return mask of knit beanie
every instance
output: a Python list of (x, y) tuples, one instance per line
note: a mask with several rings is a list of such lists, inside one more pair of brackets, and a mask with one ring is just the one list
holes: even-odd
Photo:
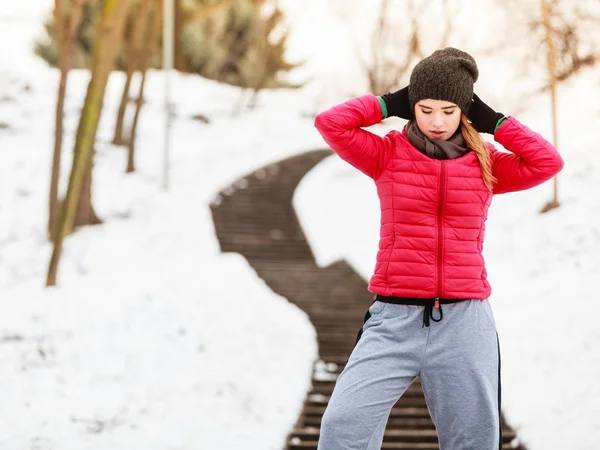
[(424, 99), (431, 99), (448, 101), (457, 104), (466, 115), (471, 105), (473, 94), (473, 84), (477, 81), (479, 73), (476, 63), (473, 57), (467, 53), (452, 47), (438, 50), (418, 63), (412, 71), (409, 84), (409, 102), (413, 112), (416, 103)]

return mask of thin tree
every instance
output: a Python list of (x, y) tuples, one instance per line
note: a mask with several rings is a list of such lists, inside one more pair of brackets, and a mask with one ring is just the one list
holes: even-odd
[(64, 124), (64, 106), (68, 80), (68, 75), (73, 63), (73, 53), (75, 38), (82, 16), (84, 0), (72, 0), (70, 14), (65, 14), (65, 0), (55, 0), (54, 15), (58, 45), (58, 64), (60, 72), (60, 77), (55, 114), (55, 135), (51, 179), (49, 194), (49, 208), (48, 231), (51, 240), (54, 240), (53, 231), (56, 220), (58, 205), (58, 189), (60, 174), (61, 157), (63, 142)]
[[(553, 31), (551, 21), (549, 8), (547, 0), (541, 0), (542, 17), (545, 30), (545, 38), (547, 53), (547, 66), (549, 78), (551, 101), (553, 136), (553, 142), (556, 147), (558, 145), (557, 120), (556, 79), (556, 62), (555, 51), (553, 43)], [(546, 212), (560, 206), (558, 198), (558, 176), (554, 176), (554, 192), (553, 199), (544, 206), (541, 212)]]
[(124, 138), (123, 134), (124, 128), (124, 120), (128, 104), (130, 100), (130, 92), (133, 75), (139, 68), (140, 53), (144, 47), (144, 34), (152, 0), (141, 0), (138, 11), (131, 15), (133, 23), (131, 35), (125, 44), (126, 78), (118, 111), (117, 118), (113, 140), (113, 144), (118, 145), (124, 145), (128, 142)]
[(156, 0), (153, 3), (153, 10), (148, 11), (148, 16), (145, 21), (145, 40), (146, 44), (143, 49), (138, 62), (139, 66), (141, 80), (139, 85), (139, 89), (136, 101), (136, 108), (129, 134), (128, 141), (128, 159), (126, 172), (129, 173), (135, 171), (135, 145), (137, 129), (141, 110), (144, 102), (144, 93), (146, 81), (147, 71), (151, 63), (152, 55), (156, 52), (158, 39), (158, 31), (161, 23), (160, 2)]
[[(288, 31), (280, 32), (284, 17), (284, 12), (276, 5), (272, 11), (267, 17), (258, 7), (253, 10), (254, 21), (253, 36), (251, 50), (252, 58), (248, 58), (240, 64), (241, 73), (245, 79), (244, 86), (251, 90), (251, 97), (246, 106), (250, 108), (256, 107), (259, 93), (262, 90), (269, 88), (273, 81), (281, 71), (289, 71), (296, 65), (292, 63), (287, 63), (284, 56), (287, 48)], [(295, 84), (290, 83), (287, 87), (292, 88), (301, 87), (303, 83)], [(241, 105), (237, 113), (241, 112)]]
[(102, 108), (105, 91), (109, 76), (114, 66), (116, 56), (118, 49), (117, 40), (121, 37), (125, 21), (130, 4), (130, 0), (104, 0), (96, 30), (95, 40), (93, 45), (92, 58), (91, 76), (79, 123), (74, 150), (73, 163), (65, 200), (62, 204), (56, 225), (56, 237), (47, 275), (46, 286), (52, 286), (56, 284), (57, 273), (64, 240), (74, 226), (77, 208), (82, 192), (86, 172), (91, 166), (95, 139)]
[[(376, 25), (370, 41), (370, 49), (368, 58), (363, 58), (361, 53), (357, 50), (368, 80), (370, 92), (381, 94), (387, 93), (398, 87), (398, 83), (407, 75), (414, 61), (424, 57), (423, 46), (421, 38), (422, 17), (424, 4), (414, 0), (403, 2), (396, 2), (388, 0), (381, 0)], [(439, 35), (439, 43), (437, 48), (445, 47), (453, 32), (449, 0), (443, 0), (441, 4), (447, 19), (442, 27), (435, 30), (435, 36)], [(392, 10), (400, 6), (405, 9), (406, 27), (398, 28), (391, 17)]]
[(183, 39), (183, 31), (186, 25), (186, 20), (184, 6), (182, 0), (174, 0), (174, 49), (174, 68), (179, 71), (184, 72), (189, 72), (189, 65), (182, 48), (181, 43)]
[[(509, 26), (515, 31), (508, 36), (503, 45), (522, 46), (523, 39), (527, 39), (531, 44), (526, 52), (522, 52), (522, 74), (527, 75), (527, 69), (538, 66), (538, 48), (545, 48), (544, 57), (547, 65), (548, 39), (548, 29), (550, 29), (551, 41), (554, 53), (556, 83), (560, 83), (579, 73), (582, 69), (593, 67), (600, 59), (600, 43), (596, 37), (598, 28), (600, 24), (600, 3), (596, 0), (579, 0), (575, 2), (567, 0), (546, 0), (542, 3), (538, 0), (503, 0), (500, 4), (508, 9)], [(551, 88), (549, 78), (547, 83), (540, 87), (539, 92), (543, 93)]]
[[(92, 145), (91, 153), (84, 175), (74, 222), (75, 227), (98, 224), (103, 223), (95, 212), (92, 203), (92, 175), (94, 148)], [(127, 14), (124, 18), (120, 18), (119, 33), (106, 34), (107, 43), (114, 60), (121, 49), (121, 45), (123, 38), (123, 32)], [(129, 10), (130, 4), (132, 0), (123, 0), (127, 5), (127, 13)], [(92, 56), (91, 68), (93, 71), (94, 63), (93, 49)], [(95, 34), (104, 32), (102, 29), (97, 27)], [(94, 139), (91, 143), (95, 143), (97, 124), (94, 130)], [(120, 10), (121, 4), (113, 7), (114, 8)], [(115, 66), (116, 62), (110, 64), (111, 69)], [(102, 5), (109, 0), (103, 0), (101, 4)]]

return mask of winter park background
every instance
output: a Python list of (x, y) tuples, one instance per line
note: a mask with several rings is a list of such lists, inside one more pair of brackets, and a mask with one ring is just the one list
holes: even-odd
[[(103, 450), (111, 448), (155, 450), (280, 450), (301, 409), (318, 352), (314, 329), (303, 312), (268, 289), (240, 254), (221, 254), (208, 207), (219, 191), (238, 178), (269, 163), (325, 145), (312, 123), (316, 112), (369, 90), (359, 54), (365, 55), (378, 12), (357, 0), (282, 0), (291, 30), (287, 51), (291, 60), (306, 60), (291, 76), (309, 82), (301, 89), (261, 90), (255, 107), (233, 115), (241, 90), (194, 75), (176, 74), (173, 85), (176, 108), (171, 155), (171, 187), (166, 191), (161, 188), (164, 121), (164, 78), (160, 70), (151, 70), (138, 131), (137, 172), (125, 175), (126, 154), (111, 143), (115, 115), (103, 113), (96, 146), (93, 201), (103, 225), (79, 229), (66, 239), (56, 288), (43, 287), (52, 247), (46, 238), (47, 203), (58, 73), (31, 51), (54, 1), (22, 0), (0, 4), (0, 350), (0, 450)], [(493, 291), (491, 300), (501, 340), (504, 414), (529, 450), (600, 450), (600, 328), (597, 323), (598, 279), (600, 272), (600, 103), (600, 64), (591, 64), (558, 85), (558, 148), (567, 163), (559, 178), (560, 207), (542, 215), (539, 211), (552, 195), (551, 182), (526, 192), (495, 197), (488, 222), (485, 255)], [(482, 72), (475, 91), (491, 106), (515, 117), (550, 139), (552, 135), (549, 94), (539, 91), (546, 79), (542, 57), (523, 64), (527, 54), (544, 55), (524, 29), (511, 22), (500, 1), (446, 1), (454, 31), (448, 43), (473, 53)], [(371, 181), (332, 154), (305, 177), (295, 195), (294, 203), (319, 266), (344, 259), (367, 280), (373, 267), (378, 235), (378, 201)], [(66, 189), (75, 133), (89, 78), (87, 70), (74, 70), (68, 84), (61, 191)], [(429, 4), (421, 13), (423, 46), (429, 54), (439, 40), (440, 10)], [(103, 111), (116, 111), (124, 79), (117, 71), (110, 78)], [(404, 124), (391, 118), (371, 131), (382, 134)], [(599, 26), (586, 44), (600, 46)], [(208, 125), (191, 118), (198, 113), (210, 119)], [(401, 27), (404, 17), (393, 16)]]

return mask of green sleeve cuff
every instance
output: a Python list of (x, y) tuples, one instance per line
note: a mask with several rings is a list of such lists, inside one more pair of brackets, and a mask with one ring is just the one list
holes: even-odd
[(497, 123), (495, 128), (494, 133), (498, 130), (503, 123), (507, 120), (507, 117), (502, 117)]
[(385, 100), (380, 96), (377, 97), (377, 98), (379, 102), (381, 110), (382, 118), (383, 119), (387, 118), (388, 116), (387, 106)]

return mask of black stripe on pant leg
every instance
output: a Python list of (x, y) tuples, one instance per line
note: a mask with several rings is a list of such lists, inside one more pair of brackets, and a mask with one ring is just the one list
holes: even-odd
[(498, 401), (499, 423), (499, 450), (502, 450), (503, 437), (502, 434), (503, 434), (501, 417), (502, 412), (501, 411), (501, 360), (500, 351), (499, 338), (497, 332), (498, 354)]
[(364, 324), (366, 323), (371, 316), (371, 315), (368, 309), (367, 312), (364, 317), (363, 325), (360, 329), (357, 336), (355, 344), (355, 346), (357, 345), (363, 333)]

